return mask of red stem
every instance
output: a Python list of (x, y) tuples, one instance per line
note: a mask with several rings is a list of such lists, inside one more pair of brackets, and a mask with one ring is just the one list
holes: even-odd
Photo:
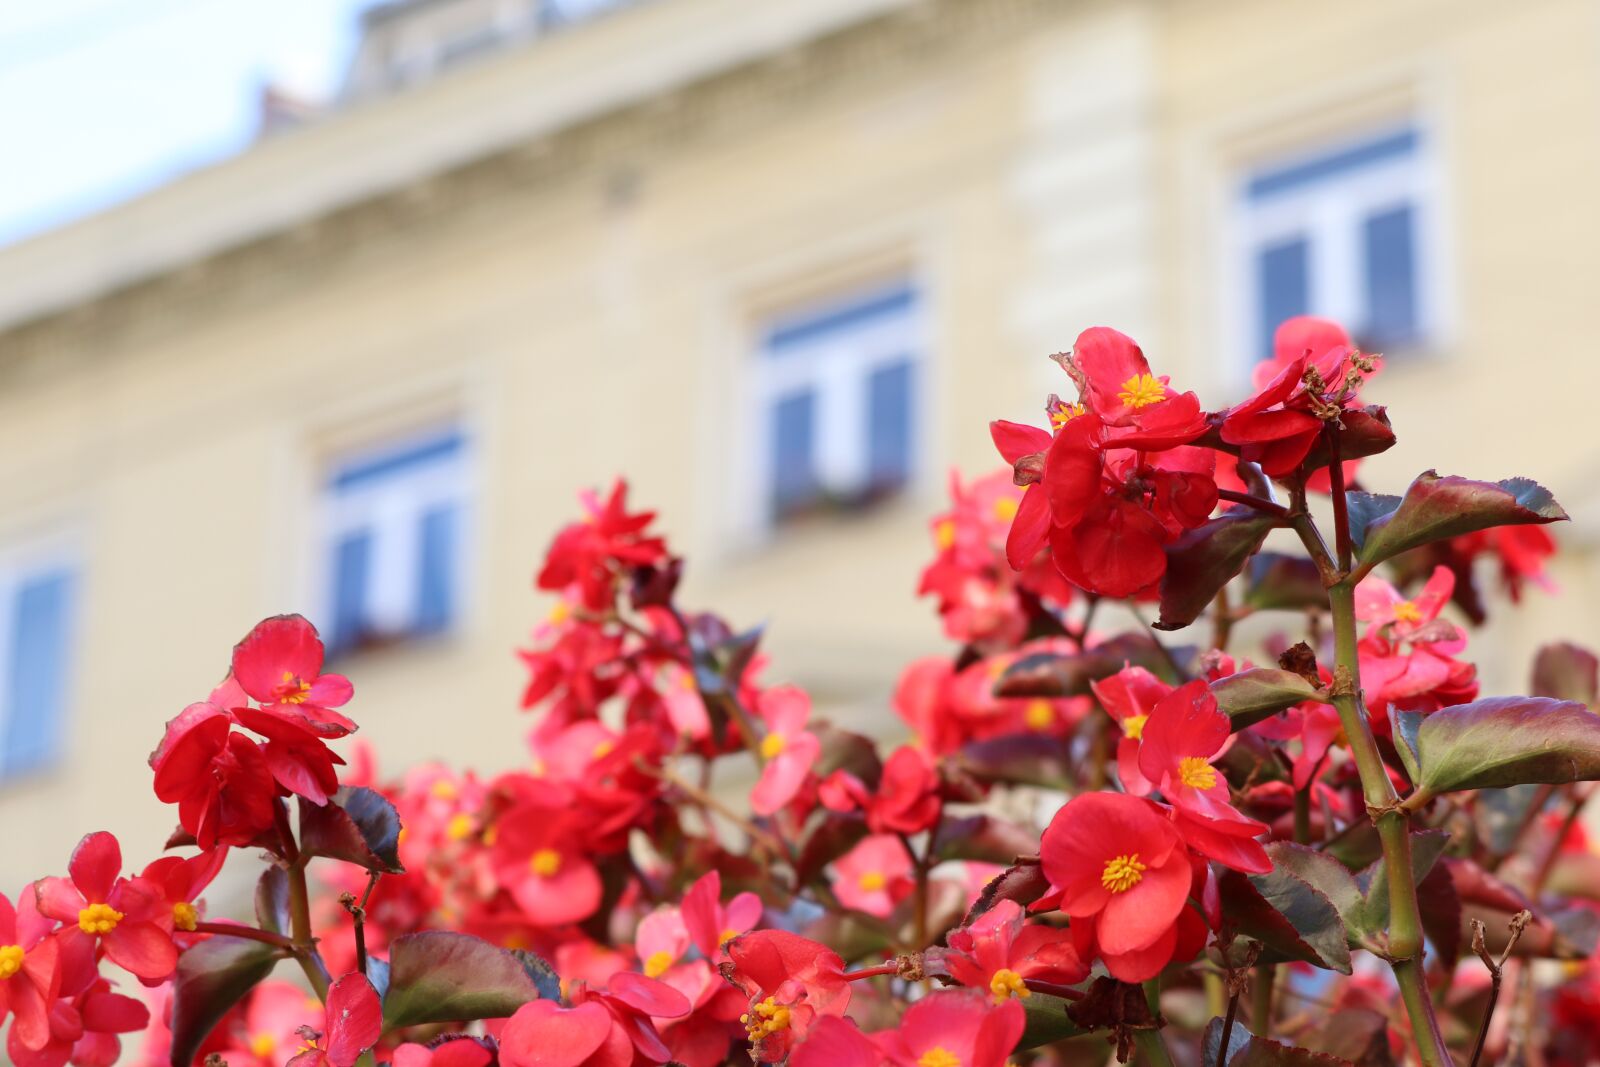
[(1241, 504), (1281, 518), (1286, 518), (1290, 513), (1288, 508), (1270, 501), (1250, 494), (1228, 489), (1218, 489), (1218, 495), (1219, 499)]
[(241, 938), (275, 946), (292, 952), (295, 946), (292, 940), (282, 935), (253, 927), (226, 923), (204, 922), (197, 922), (194, 928), (194, 932)]
[(891, 963), (872, 968), (846, 973), (844, 977), (846, 981), (854, 981), (873, 977), (898, 974), (898, 965)]

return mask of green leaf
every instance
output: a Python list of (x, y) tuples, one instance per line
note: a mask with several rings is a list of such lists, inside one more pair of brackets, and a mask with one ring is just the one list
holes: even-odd
[(1220, 708), (1231, 717), (1233, 729), (1237, 731), (1263, 720), (1278, 712), (1306, 701), (1321, 699), (1318, 691), (1306, 679), (1295, 673), (1275, 668), (1251, 668), (1211, 682), (1210, 689)]
[(1322, 852), (1289, 841), (1274, 841), (1264, 846), (1276, 869), (1281, 869), (1309, 885), (1324, 895), (1346, 921), (1357, 915), (1362, 905), (1362, 891), (1354, 875), (1338, 860)]
[(385, 1031), (425, 1023), (458, 1022), (510, 1016), (523, 1004), (540, 997), (539, 984), (518, 956), (471, 935), (447, 931), (427, 931), (399, 936), (390, 945), (390, 982), (383, 1006)]
[(1327, 609), (1329, 601), (1321, 576), (1314, 562), (1306, 557), (1273, 552), (1259, 552), (1250, 559), (1247, 569), (1247, 587), (1241, 602), (1253, 610), (1288, 610), (1301, 611), (1313, 608)]
[(1528, 479), (1515, 478), (1497, 482), (1482, 482), (1428, 471), (1416, 478), (1394, 510), (1370, 518), (1355, 537), (1359, 546), (1359, 560), (1365, 569), (1406, 551), (1427, 544), (1483, 529), (1507, 525), (1542, 524), (1567, 519), (1567, 515), (1547, 490)]
[(1051, 735), (1030, 733), (1002, 735), (970, 742), (962, 747), (959, 753), (960, 766), (974, 777), (986, 782), (1001, 782), (1059, 788), (1072, 780), (1074, 774), (1068, 742)]
[[(1383, 860), (1379, 859), (1357, 875), (1355, 879), (1364, 897), (1356, 916), (1349, 918), (1352, 939), (1367, 945), (1378, 945), (1388, 929), (1390, 917), (1390, 901), (1387, 868)], [(1426, 878), (1438, 861), (1450, 839), (1449, 831), (1435, 830), (1413, 831), (1410, 836), (1412, 876), (1415, 884)]]
[(1430, 795), (1466, 789), (1497, 788), (1529, 783), (1562, 783), (1600, 778), (1600, 717), (1580, 704), (1539, 697), (1501, 697), (1448, 707), (1428, 715), (1418, 729), (1415, 742), (1419, 771), (1417, 787)]
[(280, 866), (272, 865), (265, 870), (258, 881), (255, 897), (255, 910), (259, 926), (264, 930), (283, 935), (289, 934), (290, 926), (287, 873)]
[(403, 873), (397, 852), (401, 823), (395, 807), (380, 794), (366, 787), (341, 787), (336, 795), (320, 808), (303, 798), (299, 799), (301, 851), (306, 854), (342, 860), (385, 873)]
[(269, 975), (278, 961), (286, 955), (281, 949), (252, 940), (225, 936), (214, 936), (192, 946), (180, 955), (173, 982), (172, 999), (172, 1034), (170, 1060), (173, 1067), (190, 1067), (200, 1046), (219, 1020), (257, 984)]
[(1600, 662), (1594, 653), (1578, 645), (1566, 642), (1543, 645), (1536, 654), (1532, 680), (1532, 691), (1534, 695), (1582, 703), (1594, 708), (1600, 701)]
[[(1227, 1067), (1356, 1067), (1352, 1062), (1330, 1054), (1287, 1045), (1273, 1040), (1253, 1035), (1237, 1018), (1228, 1039)], [(1221, 1036), (1225, 1020), (1214, 1017), (1208, 1024), (1203, 1039), (1202, 1062), (1207, 1067), (1220, 1067)]]
[(1425, 713), (1401, 711), (1396, 705), (1391, 705), (1389, 712), (1391, 732), (1395, 747), (1408, 776), (1413, 783), (1417, 782), (1420, 776), (1420, 770), (1418, 754), (1418, 733), (1425, 717)]
[(1241, 507), (1228, 511), (1185, 533), (1166, 547), (1167, 567), (1160, 584), (1159, 619), (1152, 625), (1161, 630), (1181, 629), (1197, 619), (1225, 585), (1241, 572), (1246, 562), (1260, 547), (1269, 532), (1284, 523), (1276, 517), (1253, 509)]
[(1347, 930), (1340, 912), (1328, 895), (1287, 865), (1264, 875), (1247, 876), (1226, 870), (1219, 881), (1225, 918), (1232, 921), (1236, 931), (1262, 942), (1264, 949), (1262, 962), (1302, 961), (1350, 975), (1351, 969)]

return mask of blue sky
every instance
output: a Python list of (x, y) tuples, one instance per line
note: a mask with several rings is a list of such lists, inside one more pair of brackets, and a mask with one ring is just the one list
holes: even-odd
[(325, 96), (334, 90), (354, 40), (357, 14), (373, 0), (53, 0), (49, 3), (0, 4), (0, 134), (4, 163), (0, 168), (0, 245), (92, 213), (241, 149), (253, 136), (258, 86), (269, 81), (308, 95)]

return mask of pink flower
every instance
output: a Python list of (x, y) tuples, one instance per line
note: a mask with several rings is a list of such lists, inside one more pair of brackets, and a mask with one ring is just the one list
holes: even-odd
[(767, 729), (759, 745), (764, 762), (760, 779), (751, 792), (751, 808), (757, 815), (770, 816), (788, 804), (799, 791), (820, 753), (820, 740), (805, 729), (810, 713), (810, 697), (795, 686), (776, 686), (761, 695), (758, 709)]
[(486, 1067), (494, 1058), (494, 1052), (479, 1039), (465, 1034), (448, 1034), (430, 1046), (409, 1042), (400, 1045), (394, 1050), (391, 1067)]
[[(21, 917), (5, 895), (0, 895), (0, 1025), (10, 1015), (16, 1016), (10, 1033), (13, 1040), (30, 1049), (41, 1049), (50, 1039), (49, 1011), (60, 992), (59, 946), (56, 939), (46, 937), (50, 926), (35, 913), (30, 917), (26, 910)], [(25, 893), (32, 895), (31, 886)]]
[(892, 834), (878, 834), (865, 837), (852, 849), (834, 863), (833, 887), (835, 894), (843, 905), (880, 917), (888, 916), (898, 902), (906, 897), (913, 887), (911, 858), (900, 838)]
[(778, 930), (763, 930), (741, 935), (727, 945), (731, 964), (724, 973), (744, 992), (750, 1008), (741, 1018), (752, 1046), (751, 1056), (759, 1062), (783, 1061), (792, 1046), (823, 1016), (842, 1016), (850, 1004), (851, 989), (843, 974), (843, 959), (826, 946), (798, 935)]
[(527, 916), (538, 925), (555, 926), (588, 918), (599, 905), (602, 888), (599, 874), (582, 845), (585, 831), (582, 813), (551, 804), (529, 802), (510, 810), (496, 825), (493, 859), (496, 876)]
[(893, 1062), (903, 1067), (1003, 1067), (1023, 1034), (1026, 1018), (1021, 1002), (1009, 998), (996, 1007), (988, 997), (971, 990), (939, 990), (919, 1000), (906, 1011), (897, 1030), (883, 1043)]

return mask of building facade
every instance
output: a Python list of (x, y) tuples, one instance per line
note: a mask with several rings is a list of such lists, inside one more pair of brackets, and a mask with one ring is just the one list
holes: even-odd
[[(385, 770), (436, 757), (493, 770), (521, 761), (517, 645), (547, 609), (529, 578), (579, 490), (624, 475), (690, 562), (686, 598), (744, 625), (767, 624), (772, 678), (799, 681), (845, 718), (887, 730), (887, 695), (902, 663), (945, 648), (930, 609), (912, 596), (949, 470), (990, 471), (989, 418), (1039, 421), (1044, 394), (1064, 384), (1049, 355), (1094, 323), (1135, 335), (1161, 370), (1214, 405), (1239, 397), (1272, 321), (1303, 310), (1338, 316), (1390, 360), (1369, 398), (1390, 405), (1401, 444), (1363, 470), (1370, 487), (1397, 490), (1417, 471), (1540, 478), (1573, 513), (1550, 594), (1472, 638), (1486, 693), (1515, 691), (1540, 641), (1599, 637), (1600, 448), (1589, 409), (1599, 380), (1586, 332), (1600, 214), (1600, 4), (1364, 0), (1303, 6), (1260, 0), (667, 0), (577, 5), (555, 26), (528, 4), (480, 4), (514, 40), (495, 38), (444, 0), (410, 0), (372, 20), (343, 108), (144, 197), (0, 252), (0, 808), (8, 883), (60, 868), (78, 833), (111, 828), (140, 856), (154, 852), (174, 819), (149, 793), (148, 753), (165, 721), (220, 680), (231, 644), (263, 615), (300, 610), (319, 623), (357, 687), (352, 710)], [(456, 41), (452, 52), (409, 19), (425, 17)]]

